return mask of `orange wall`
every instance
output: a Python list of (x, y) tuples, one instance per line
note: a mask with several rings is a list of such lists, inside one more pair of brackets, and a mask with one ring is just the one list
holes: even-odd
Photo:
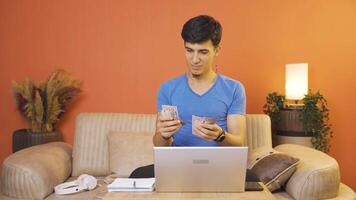
[(84, 82), (82, 96), (72, 105), (60, 124), (67, 142), (72, 143), (75, 116), (81, 112), (111, 112), (154, 113), (156, 92), (160, 83), (185, 71), (182, 43), (180, 36), (181, 26), (189, 18), (201, 13), (213, 15), (221, 21), (224, 29), (222, 43), (222, 51), (218, 60), (219, 71), (244, 83), (247, 94), (247, 113), (261, 113), (266, 94), (271, 91), (284, 92), (284, 67), (286, 63), (301, 62), (309, 62), (310, 88), (319, 89), (329, 102), (334, 133), (330, 155), (337, 159), (340, 165), (342, 180), (356, 191), (356, 172), (354, 174), (356, 154), (353, 149), (356, 138), (354, 120), (356, 109), (356, 81), (352, 74), (356, 74), (356, 1), (350, 0), (331, 1), (326, 0), (300, 1), (270, 0), (271, 1), (243, 0), (220, 1), (216, 0), (174, 0), (169, 1), (161, 0), (90, 1), (86, 0), (28, 1), (0, 1), (0, 148), (0, 163), (11, 153), (12, 135), (14, 130), (27, 126), (16, 110), (11, 91), (11, 80), (22, 81), (27, 77), (38, 80), (46, 78), (54, 65), (63, 67)]

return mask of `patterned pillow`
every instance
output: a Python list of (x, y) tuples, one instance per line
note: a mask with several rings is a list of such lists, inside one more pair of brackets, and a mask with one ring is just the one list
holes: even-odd
[(295, 172), (297, 164), (299, 163), (299, 159), (277, 151), (271, 148), (267, 147), (263, 147), (261, 148), (255, 149), (249, 152), (248, 161), (248, 165), (247, 167), (250, 173), (254, 174), (259, 180), (265, 184), (268, 189), (272, 192), (280, 188), (287, 182), (291, 175)]

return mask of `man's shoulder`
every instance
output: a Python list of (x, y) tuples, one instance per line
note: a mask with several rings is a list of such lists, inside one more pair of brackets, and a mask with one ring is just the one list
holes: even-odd
[(166, 81), (161, 84), (163, 86), (168, 87), (177, 86), (175, 85), (179, 84), (185, 80), (185, 76), (187, 75), (183, 74), (181, 75), (180, 75), (174, 78), (170, 79)]
[(221, 79), (223, 81), (221, 82), (230, 87), (235, 87), (242, 88), (244, 87), (242, 83), (239, 81), (230, 77), (220, 74), (219, 75)]

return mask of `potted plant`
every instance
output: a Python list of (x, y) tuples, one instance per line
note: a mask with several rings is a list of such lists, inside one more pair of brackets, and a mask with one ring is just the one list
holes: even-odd
[(269, 93), (266, 98), (267, 103), (264, 105), (263, 110), (264, 108), (264, 113), (269, 115), (271, 119), (272, 129), (272, 131), (275, 131), (281, 119), (280, 112), (280, 111), (284, 109), (285, 96), (281, 95), (276, 92), (271, 92), (273, 93)]
[(284, 95), (281, 95), (275, 92), (269, 93), (266, 98), (267, 102), (264, 106), (264, 113), (270, 116), (272, 124), (272, 130), (275, 135), (287, 133), (290, 134), (287, 136), (307, 137), (311, 137), (310, 143), (314, 148), (324, 152), (329, 152), (330, 148), (330, 140), (332, 136), (331, 124), (329, 122), (329, 110), (327, 107), (327, 101), (320, 92), (313, 92), (309, 90), (308, 94), (306, 94), (302, 100), (303, 104), (300, 108), (289, 108), (287, 104)]
[(14, 132), (13, 137), (13, 153), (23, 148), (39, 144), (55, 141), (62, 141), (62, 136), (60, 131), (58, 128), (58, 122), (65, 112), (67, 106), (81, 91), (81, 83), (80, 81), (69, 76), (66, 71), (59, 69), (55, 69), (46, 81), (43, 81), (37, 84), (27, 78), (21, 85), (14, 81), (12, 88), (17, 108), (24, 117), (25, 117), (31, 126), (27, 129), (21, 129)]

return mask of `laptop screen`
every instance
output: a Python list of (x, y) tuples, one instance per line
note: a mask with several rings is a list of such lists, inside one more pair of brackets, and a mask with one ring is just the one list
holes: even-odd
[(154, 162), (156, 182), (156, 190), (164, 192), (244, 192), (248, 147), (230, 147), (154, 147)]

